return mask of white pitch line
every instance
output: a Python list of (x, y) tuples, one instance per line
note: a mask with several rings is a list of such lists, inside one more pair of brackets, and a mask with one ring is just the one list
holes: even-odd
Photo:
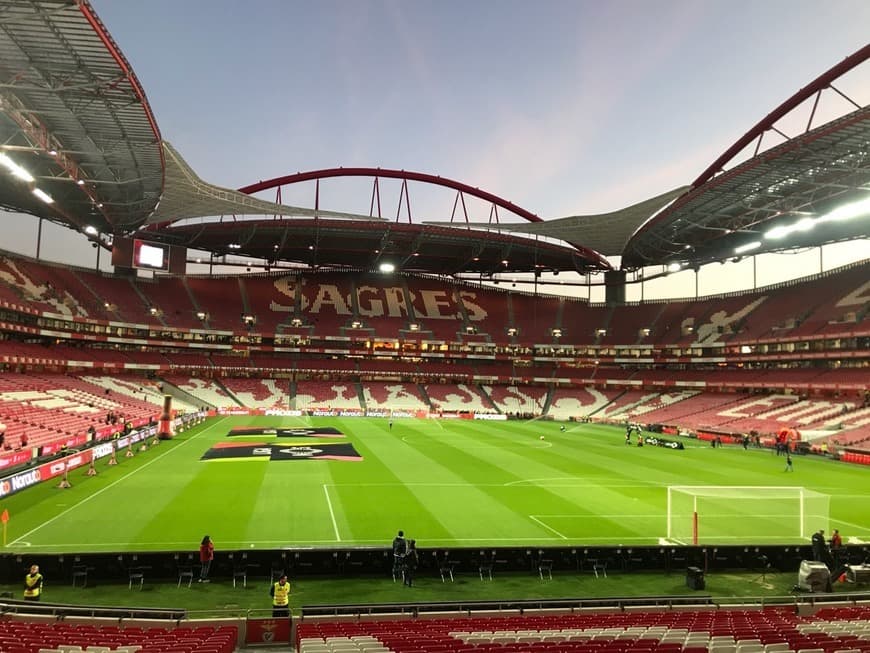
[[(586, 482), (577, 482), (579, 477), (553, 477), (530, 479), (521, 479), (500, 484), (506, 487), (511, 486), (526, 485), (545, 488), (552, 487), (588, 487), (592, 486), (610, 488), (641, 488), (654, 487), (654, 483), (634, 480), (629, 483), (600, 483), (592, 480), (598, 478), (606, 478), (608, 477), (591, 476), (581, 477), (581, 480)], [(556, 484), (552, 481), (569, 481), (569, 483), (562, 483)]]
[[(574, 542), (579, 546), (592, 543), (617, 546), (617, 542), (645, 542), (651, 545), (688, 545), (688, 543), (675, 538), (670, 539), (652, 536), (621, 536), (617, 538), (610, 536), (584, 536), (580, 538), (569, 539), (559, 534), (559, 536), (542, 537), (491, 538), (487, 537), (454, 539), (450, 538), (427, 538), (417, 541), (428, 547), (433, 544), (459, 546), (476, 545), (480, 543), (506, 543), (563, 542), (567, 540)], [(274, 549), (291, 549), (295, 547), (336, 544), (336, 540), (271, 540), (221, 541), (227, 549), (244, 549), (252, 545)], [(32, 544), (28, 548), (37, 549), (56, 549), (59, 554), (72, 548), (91, 551), (99, 551), (103, 550), (116, 551), (129, 545), (129, 542), (106, 543), (90, 543)], [(342, 546), (353, 547), (372, 547), (380, 549), (389, 549), (389, 543), (382, 540), (342, 540)], [(162, 552), (169, 548), (184, 548), (190, 545), (189, 540), (184, 542), (161, 542), (156, 545)], [(717, 540), (739, 540), (740, 536), (720, 536)], [(753, 537), (754, 540), (775, 538), (777, 536)], [(794, 544), (792, 541), (784, 543), (777, 538), (776, 544)]]
[(165, 452), (160, 455), (128, 473), (107, 486), (82, 499), (82, 500), (42, 523), (38, 526), (23, 534), (8, 544), (8, 547), (15, 545), (29, 536), (80, 506), (125, 480), (134, 474), (160, 460), (165, 456), (176, 451), (181, 447), (193, 441), (227, 418), (225, 417), (214, 424), (203, 430), (192, 438), (183, 442), (177, 447)]
[(845, 521), (839, 519), (831, 518), (831, 521), (840, 524), (847, 526), (859, 532), (865, 533), (868, 532), (866, 525), (864, 526)]
[(554, 533), (564, 540), (570, 539), (555, 529), (551, 527), (533, 515), (529, 515), (529, 518), (548, 530)]
[(342, 542), (333, 508), (328, 490), (327, 484), (323, 484), (323, 489), (325, 494), (326, 500), (328, 507), (336, 538), (337, 541)]

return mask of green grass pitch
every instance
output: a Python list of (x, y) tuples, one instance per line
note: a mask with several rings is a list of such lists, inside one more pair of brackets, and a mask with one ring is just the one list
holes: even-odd
[[(870, 542), (870, 487), (868, 469), (815, 457), (795, 457), (795, 472), (784, 472), (784, 462), (768, 450), (716, 449), (688, 439), (686, 451), (625, 445), (621, 428), (571, 423), (563, 433), (555, 423), (400, 419), (360, 418), (219, 417), (109, 468), (105, 459), (97, 462), (98, 476), (86, 478), (82, 469), (71, 475), (72, 489), (58, 489), (52, 481), (5, 499), (0, 506), (9, 510), (5, 552), (194, 551), (203, 534), (210, 534), (220, 550), (322, 547), (387, 546), (399, 528), (423, 547), (657, 545), (666, 534), (666, 487), (675, 485), (796, 486), (830, 495), (830, 527), (839, 528), (846, 542)], [(201, 456), (216, 444), (229, 441), (317, 446), (335, 442), (351, 442), (363, 461), (235, 459), (202, 461)], [(790, 515), (778, 521), (760, 501), (758, 515), (744, 506), (730, 515), (713, 515), (722, 544), (801, 542)], [(254, 426), (271, 427), (334, 426), (345, 438), (278, 438), (267, 436), (226, 437), (231, 427)], [(727, 535), (744, 531), (749, 522), (752, 537)]]

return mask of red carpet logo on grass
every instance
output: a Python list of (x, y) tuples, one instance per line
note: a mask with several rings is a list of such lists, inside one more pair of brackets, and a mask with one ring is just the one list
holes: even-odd
[(228, 433), (228, 437), (250, 435), (268, 435), (280, 437), (319, 437), (323, 438), (332, 437), (344, 437), (341, 431), (333, 427), (325, 427), (309, 428), (305, 427), (293, 428), (275, 428), (252, 426), (244, 426), (234, 428)]
[(315, 447), (304, 445), (293, 446), (262, 443), (219, 443), (204, 453), (200, 460), (257, 459), (267, 459), (271, 461), (298, 460), (323, 460), (362, 461), (363, 459), (355, 449), (352, 444), (346, 443), (319, 445)]

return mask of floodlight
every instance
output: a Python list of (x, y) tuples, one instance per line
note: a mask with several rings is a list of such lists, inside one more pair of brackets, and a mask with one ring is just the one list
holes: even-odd
[(384, 273), (391, 273), (395, 271), (395, 264), (387, 262), (384, 262), (379, 265), (379, 270)]
[(4, 167), (14, 176), (28, 183), (35, 181), (35, 178), (25, 169), (19, 165), (4, 153), (0, 153), (0, 164)]
[(786, 226), (778, 226), (773, 228), (765, 233), (765, 239), (779, 239), (783, 238), (788, 235), (791, 231), (790, 227)]
[(843, 205), (835, 209), (818, 219), (819, 222), (845, 221), (870, 214), (870, 197)]
[(801, 232), (812, 230), (815, 226), (816, 221), (814, 219), (807, 217), (803, 218), (793, 225), (792, 230), (795, 231), (803, 231)]
[(51, 204), (55, 201), (50, 195), (38, 188), (34, 188), (32, 192), (37, 197), (42, 201), (47, 204)]
[(742, 245), (735, 248), (734, 253), (737, 254), (742, 254), (751, 251), (753, 251), (761, 247), (762, 245), (761, 241), (753, 241)]
[(679, 263), (677, 262), (673, 262), (667, 265), (667, 271), (670, 272), (675, 272), (679, 271), (682, 267), (683, 266)]
[(84, 229), (84, 232), (89, 235), (97, 235), (98, 231), (95, 227), (91, 225), (87, 225)]

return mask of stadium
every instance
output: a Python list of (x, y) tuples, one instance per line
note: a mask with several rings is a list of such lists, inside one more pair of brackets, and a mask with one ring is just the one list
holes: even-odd
[[(870, 259), (866, 258), (870, 194), (870, 106), (840, 90), (841, 81), (870, 60), (870, 44), (848, 55), (770, 111), (693, 180), (616, 211), (551, 219), (469, 182), (419, 170), (330, 166), (227, 188), (202, 179), (162, 133), (132, 64), (88, 1), (1, 2), (0, 199), (10, 221), (36, 221), (35, 255), (0, 250), (0, 512), (2, 524), (0, 652), (115, 651), (228, 653), (265, 644), (313, 653), (583, 651), (870, 651), (870, 493)], [(818, 253), (818, 266), (789, 281), (713, 294), (699, 293), (699, 281), (742, 263), (754, 267), (759, 257), (798, 250)], [(95, 253), (96, 267), (68, 265), (42, 255), (49, 229)], [(694, 297), (644, 300), (648, 288), (677, 274), (694, 275)], [(290, 576), (292, 621), (275, 615), (265, 589)], [(363, 196), (358, 209), (332, 208), (326, 190), (343, 182)], [(32, 564), (47, 578), (44, 601), (18, 600)], [(824, 251), (841, 244), (855, 245), (862, 254), (844, 265), (824, 267)], [(847, 100), (845, 112), (815, 121), (816, 109), (831, 93)], [(796, 135), (785, 137), (779, 122), (810, 105), (810, 119)], [(400, 530), (419, 547), (414, 565), (391, 541)], [(434, 213), (413, 211), (419, 196), (448, 198)], [(209, 567), (196, 551), (207, 533), (217, 547)]]

